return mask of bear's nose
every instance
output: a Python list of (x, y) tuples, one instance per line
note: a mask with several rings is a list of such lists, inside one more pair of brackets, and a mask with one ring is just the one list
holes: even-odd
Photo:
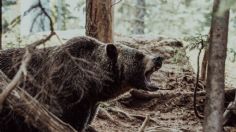
[(165, 58), (159, 56), (152, 59), (152, 60), (156, 68), (160, 68), (162, 66), (162, 62), (164, 59)]

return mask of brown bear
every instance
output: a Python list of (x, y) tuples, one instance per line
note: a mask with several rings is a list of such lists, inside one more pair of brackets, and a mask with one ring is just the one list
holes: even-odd
[[(71, 39), (61, 46), (41, 49), (37, 49), (32, 53), (32, 57), (27, 68), (28, 72), (26, 80), (19, 85), (23, 88), (41, 103), (49, 110), (65, 122), (71, 124), (77, 131), (86, 131), (86, 129), (93, 119), (96, 113), (99, 102), (112, 99), (128, 91), (132, 88), (155, 91), (159, 88), (151, 84), (150, 79), (151, 74), (161, 68), (163, 58), (158, 56), (154, 57), (148, 56), (137, 50), (123, 45), (105, 44), (95, 39), (88, 37), (78, 37)], [(0, 132), (22, 132), (37, 131), (35, 128), (25, 123), (23, 117), (14, 114), (6, 105), (0, 114)], [(9, 78), (13, 78), (19, 67), (22, 57), (26, 50), (19, 48), (0, 51), (0, 68)]]

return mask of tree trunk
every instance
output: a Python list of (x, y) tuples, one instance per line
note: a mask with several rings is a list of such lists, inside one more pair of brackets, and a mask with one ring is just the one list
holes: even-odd
[(207, 71), (208, 57), (208, 47), (205, 47), (205, 50), (202, 63), (201, 68), (201, 76), (200, 77), (202, 78), (199, 78), (203, 81), (207, 80), (206, 79)]
[(134, 34), (144, 34), (145, 25), (145, 21), (144, 19), (146, 11), (145, 2), (145, 0), (135, 0), (134, 3), (135, 1), (134, 15), (135, 19), (134, 17), (134, 23), (133, 21), (132, 28), (133, 29), (132, 32)]
[(113, 26), (112, 5), (112, 0), (86, 0), (86, 35), (89, 36), (90, 36), (99, 40), (106, 43), (110, 43), (113, 42)]
[(65, 30), (66, 28), (66, 21), (65, 23), (66, 19), (65, 12), (66, 7), (65, 2), (64, 0), (57, 0), (53, 1), (55, 2), (55, 11), (56, 17), (55, 15), (56, 19), (55, 17), (56, 29), (59, 30)]
[(207, 72), (208, 59), (209, 55), (209, 49), (210, 37), (212, 30), (212, 25), (211, 25), (207, 40), (207, 45), (205, 46), (205, 50), (202, 62), (201, 69), (201, 74), (200, 78), (203, 82), (204, 81), (206, 80)]
[(228, 26), (229, 18), (229, 10), (224, 11), (222, 15), (219, 15), (218, 13), (220, 2), (224, 0), (215, 0), (214, 3), (213, 7), (212, 22), (212, 31), (210, 35), (209, 56), (208, 68), (207, 81), (206, 89), (207, 93), (205, 112), (204, 127), (204, 131), (207, 132), (222, 132), (223, 130), (223, 115), (224, 101), (225, 69), (225, 63), (227, 47)]
[(2, 48), (2, 30), (3, 32), (2, 27), (2, 0), (0, 0), (0, 11), (1, 9), (0, 18), (0, 51)]
[[(56, 132), (76, 132), (76, 130), (69, 125), (63, 122), (45, 108), (36, 100), (26, 92), (22, 89), (18, 87), (16, 87), (6, 99), (6, 104), (17, 114), (25, 118), (26, 122), (32, 125), (41, 131)], [(10, 81), (2, 71), (0, 69), (0, 93), (2, 92), (3, 88), (4, 88), (8, 85)]]

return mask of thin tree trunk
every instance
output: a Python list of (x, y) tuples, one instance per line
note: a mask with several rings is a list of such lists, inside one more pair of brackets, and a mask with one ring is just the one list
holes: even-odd
[(202, 63), (201, 68), (201, 76), (200, 77), (202, 78), (199, 78), (203, 81), (207, 80), (206, 79), (207, 71), (208, 57), (208, 47), (206, 47), (205, 50)]
[(1, 9), (0, 18), (0, 51), (2, 48), (2, 30), (3, 32), (2, 27), (2, 0), (0, 0), (0, 11)]
[(209, 55), (209, 49), (210, 37), (212, 30), (212, 24), (208, 35), (207, 41), (207, 45), (205, 46), (205, 50), (202, 62), (201, 69), (201, 74), (200, 78), (203, 82), (204, 81), (206, 80), (207, 72), (208, 59)]
[(101, 41), (107, 43), (111, 43), (113, 40), (113, 29), (112, 24), (113, 26), (112, 5), (112, 0), (86, 0), (86, 35), (89, 36), (96, 38)]
[(145, 24), (145, 19), (144, 19), (146, 12), (146, 7), (145, 9), (146, 3), (145, 5), (145, 0), (135, 0), (134, 3), (135, 1), (134, 16), (135, 18), (133, 24), (131, 25), (133, 30), (132, 29), (132, 33), (137, 34), (144, 34)]
[(227, 45), (228, 28), (229, 16), (229, 10), (224, 11), (222, 15), (219, 15), (218, 13), (220, 2), (224, 0), (215, 0), (214, 3), (213, 8), (212, 23), (212, 31), (210, 35), (209, 57), (208, 68), (206, 91), (207, 91), (206, 105), (205, 109), (204, 130), (206, 132), (222, 132), (223, 130), (223, 115), (224, 101), (225, 69), (225, 64)]

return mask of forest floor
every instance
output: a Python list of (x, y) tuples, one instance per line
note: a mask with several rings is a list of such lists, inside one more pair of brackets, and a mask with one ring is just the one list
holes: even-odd
[[(134, 94), (128, 93), (119, 98), (107, 103), (102, 104), (97, 116), (95, 120), (92, 124), (93, 127), (100, 132), (138, 132), (144, 121), (147, 115), (150, 117), (147, 123), (144, 132), (189, 132), (202, 131), (202, 121), (195, 116), (193, 106), (193, 92), (196, 79), (196, 74), (194, 73), (188, 58), (184, 46), (175, 39), (158, 37), (154, 39), (152, 38), (148, 39), (139, 37), (139, 39), (130, 38), (126, 39), (122, 38), (118, 42), (143, 51), (147, 54), (158, 54), (165, 57), (166, 59), (161, 69), (153, 74), (151, 78), (153, 83), (154, 82), (162, 89), (155, 92), (149, 93), (153, 96), (147, 98), (145, 97), (135, 96)], [(203, 106), (204, 96), (200, 96), (197, 98), (198, 102), (198, 110), (203, 113)], [(204, 91), (205, 84), (201, 81), (199, 91)], [(227, 128), (226, 131), (232, 132), (236, 130), (232, 128)]]

